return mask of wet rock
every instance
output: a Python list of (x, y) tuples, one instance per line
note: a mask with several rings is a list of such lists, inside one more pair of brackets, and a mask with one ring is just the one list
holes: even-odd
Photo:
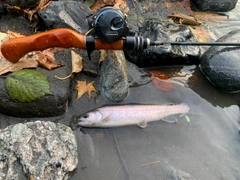
[(235, 8), (236, 4), (239, 1), (237, 0), (191, 0), (191, 1), (196, 7), (199, 11), (203, 11), (218, 12), (226, 12), (231, 10)]
[(16, 100), (11, 99), (7, 93), (5, 87), (5, 79), (0, 77), (0, 87), (2, 87), (0, 90), (0, 113), (13, 116), (24, 117), (45, 117), (56, 116), (64, 114), (67, 108), (67, 104), (70, 93), (70, 79), (62, 80), (55, 78), (55, 74), (60, 77), (65, 77), (71, 73), (71, 58), (69, 50), (65, 50), (65, 51), (57, 54), (56, 59), (60, 62), (66, 66), (59, 68), (50, 71), (42, 68), (37, 68), (46, 75), (48, 80), (50, 84), (50, 90), (55, 95), (51, 96), (45, 96), (39, 99), (29, 102), (22, 103)]
[[(140, 50), (132, 51), (125, 51), (126, 58), (140, 67), (151, 67), (165, 65), (188, 64), (199, 64), (200, 48), (197, 46), (179, 46), (163, 45), (161, 46), (153, 46), (148, 49), (143, 50), (139, 51)], [(180, 25), (167, 22), (162, 22), (157, 19), (153, 19), (146, 20), (142, 27), (140, 29), (140, 34), (144, 37), (148, 38), (153, 41), (170, 42), (195, 42), (197, 41), (193, 35), (188, 27), (184, 25)]]
[(12, 179), (16, 180), (31, 179), (44, 179), (46, 180), (55, 179), (59, 180), (68, 178), (68, 173), (74, 170), (77, 165), (78, 161), (77, 156), (77, 145), (75, 137), (71, 129), (68, 127), (62, 124), (50, 122), (37, 121), (35, 122), (30, 122), (23, 124), (21, 123), (9, 126), (6, 128), (0, 131), (0, 179)]
[(91, 15), (90, 8), (80, 2), (74, 1), (53, 1), (48, 7), (38, 12), (38, 14), (43, 20), (48, 29), (63, 28), (63, 27), (72, 29), (82, 33), (85, 33), (89, 28), (86, 18)]
[(108, 51), (111, 52), (105, 58), (100, 68), (97, 83), (97, 88), (106, 99), (113, 102), (118, 102), (123, 100), (127, 96), (129, 87), (128, 86), (128, 76), (126, 60), (123, 51)]
[[(240, 90), (240, 70), (239, 72), (240, 66), (240, 59), (239, 61), (240, 53), (240, 47), (234, 47), (230, 46), (226, 47), (222, 46), (212, 46), (205, 52), (201, 58), (201, 64), (200, 66), (202, 71), (209, 81), (222, 91), (225, 91), (230, 93), (239, 92)], [(234, 30), (219, 39), (218, 42), (235, 42), (239, 43), (240, 41), (240, 30)]]

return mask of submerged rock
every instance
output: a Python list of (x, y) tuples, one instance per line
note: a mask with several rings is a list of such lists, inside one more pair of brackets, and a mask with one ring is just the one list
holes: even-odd
[[(179, 46), (163, 45), (161, 46), (153, 46), (148, 49), (145, 49), (141, 51), (138, 50), (134, 51), (125, 51), (126, 57), (127, 59), (135, 64), (140, 67), (151, 67), (165, 65), (188, 64), (199, 64), (200, 48), (197, 46)], [(162, 22), (157, 19), (150, 19), (145, 21), (145, 22), (140, 30), (140, 34), (144, 37), (148, 38), (153, 41), (170, 42), (195, 42), (197, 41), (193, 35), (188, 27), (184, 25), (180, 25), (166, 22)]]
[[(212, 46), (205, 52), (201, 58), (201, 66), (200, 64), (201, 69), (204, 74), (212, 84), (213, 84), (218, 88), (223, 91), (231, 93), (240, 92), (240, 58), (239, 60), (240, 54), (240, 47), (228, 46)], [(235, 42), (240, 43), (240, 30), (234, 30), (219, 39), (217, 42)]]
[(128, 71), (125, 57), (123, 51), (109, 51), (108, 55), (105, 58), (100, 68), (97, 83), (97, 88), (106, 99), (113, 102), (118, 102), (124, 100), (128, 93), (129, 88), (128, 83)]
[(237, 0), (191, 0), (192, 3), (196, 6), (199, 11), (203, 11), (218, 12), (226, 12), (231, 10), (235, 8), (236, 4), (239, 1)]
[(54, 179), (59, 180), (64, 179), (64, 180), (68, 179), (68, 173), (76, 168), (78, 162), (77, 153), (77, 145), (75, 137), (71, 129), (68, 127), (62, 124), (50, 122), (37, 121), (35, 122), (29, 122), (24, 124), (20, 123), (18, 124), (12, 125), (0, 131), (0, 179), (12, 179), (16, 180), (29, 179), (39, 179), (52, 180)]

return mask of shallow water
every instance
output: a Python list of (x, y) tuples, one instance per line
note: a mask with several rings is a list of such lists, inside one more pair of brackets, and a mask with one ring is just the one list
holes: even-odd
[[(188, 115), (189, 121), (184, 117), (175, 116), (177, 123), (172, 124), (161, 121), (150, 123), (145, 129), (141, 129), (137, 126), (107, 129), (98, 129), (76, 128), (74, 132), (77, 138), (79, 156), (78, 154), (79, 163), (77, 168), (72, 174), (72, 180), (96, 179), (100, 180), (113, 179), (136, 179), (140, 180), (153, 179), (166, 179), (173, 180), (180, 179), (184, 180), (203, 179), (224, 179), (233, 180), (240, 179), (240, 163), (239, 154), (240, 150), (239, 127), (239, 114), (240, 94), (229, 94), (222, 92), (214, 87), (204, 76), (200, 71), (198, 66), (178, 66), (174, 67), (161, 67), (157, 69), (173, 76), (169, 77), (173, 82), (174, 90), (170, 92), (166, 92), (159, 89), (154, 86), (147, 75), (149, 69), (142, 69), (140, 70), (132, 68), (130, 83), (131, 87), (128, 97), (121, 104), (138, 103), (160, 104), (169, 103), (186, 103), (192, 108)], [(76, 113), (80, 114), (106, 104), (111, 104), (100, 97), (90, 100), (85, 96), (79, 100), (72, 103), (69, 108), (65, 116), (60, 122), (69, 124), (70, 115)], [(238, 16), (240, 9), (240, 2), (236, 9), (228, 13), (229, 20), (215, 26), (214, 30), (219, 37), (237, 28), (240, 23)], [(169, 117), (170, 120), (175, 117)]]
[[(185, 102), (192, 108), (188, 115), (190, 122), (184, 117), (176, 116), (178, 123), (172, 124), (161, 121), (150, 123), (145, 129), (141, 129), (137, 126), (107, 129), (98, 129), (76, 128), (75, 133), (77, 138), (79, 151), (79, 164), (77, 169), (73, 174), (72, 179), (160, 179), (240, 179), (240, 173), (239, 168), (240, 163), (239, 154), (240, 148), (238, 132), (239, 130), (239, 108), (237, 105), (240, 101), (239, 94), (227, 94), (217, 90), (207, 81), (196, 66), (189, 67), (164, 67), (159, 69), (166, 72), (169, 70), (179, 70), (178, 74), (190, 73), (198, 79), (191, 84), (192, 88), (189, 88), (188, 81), (189, 77), (181, 79), (181, 83), (174, 83), (174, 90), (171, 92), (165, 92), (158, 89), (149, 81), (146, 85), (147, 80), (140, 83), (138, 87), (132, 87), (128, 96), (122, 104), (135, 103), (148, 103), (153, 104), (176, 103)], [(101, 98), (97, 100), (88, 100), (86, 96), (78, 101), (74, 102), (73, 106), (69, 108), (69, 114), (76, 112), (78, 107), (82, 107), (82, 104), (89, 103), (85, 109), (79, 109), (79, 113), (87, 111), (106, 103)], [(135, 73), (136, 76), (142, 76), (143, 72)], [(208, 93), (210, 93), (211, 98), (208, 98)]]

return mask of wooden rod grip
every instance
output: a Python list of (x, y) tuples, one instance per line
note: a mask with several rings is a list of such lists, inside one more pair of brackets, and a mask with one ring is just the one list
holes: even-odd
[(28, 36), (10, 39), (2, 43), (1, 48), (1, 52), (4, 57), (11, 62), (14, 63), (18, 62), (19, 59), (26, 54), (33, 51), (41, 51), (50, 48), (56, 47), (69, 48), (73, 47), (81, 49), (86, 49), (86, 40), (85, 35), (79, 33), (70, 29), (66, 28), (58, 28), (60, 29), (56, 29)]

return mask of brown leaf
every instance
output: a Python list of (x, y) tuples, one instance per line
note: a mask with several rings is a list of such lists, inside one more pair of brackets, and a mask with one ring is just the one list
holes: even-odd
[(50, 48), (48, 49), (47, 49), (41, 52), (42, 51), (38, 51), (35, 53), (37, 53), (39, 57), (36, 59), (39, 61), (39, 65), (49, 70), (53, 70), (52, 69), (64, 66), (62, 63), (56, 63), (55, 60), (54, 53), (61, 51), (61, 48)]
[(187, 11), (188, 13), (188, 15), (192, 15), (193, 13), (192, 9), (191, 8), (190, 0), (182, 0), (184, 1), (170, 2), (166, 2), (165, 4), (167, 9), (173, 11)]
[(107, 55), (108, 57), (109, 51), (110, 50), (100, 50), (100, 57), (98, 65), (99, 63), (99, 65), (103, 62), (106, 57)]
[(194, 12), (193, 15), (198, 21), (202, 21), (206, 22), (204, 21), (215, 22), (222, 22), (227, 20), (229, 18), (225, 15), (217, 14), (218, 13), (202, 12)]
[(216, 41), (217, 38), (215, 34), (208, 29), (207, 29), (203, 27), (198, 27), (194, 26), (196, 27), (189, 27), (191, 31), (194, 36), (198, 41), (199, 42), (209, 42)]
[(115, 3), (114, 7), (121, 10), (122, 12), (127, 13), (129, 12), (129, 8), (126, 2), (126, 0), (118, 0), (116, 4)]
[(174, 87), (172, 82), (169, 78), (167, 74), (158, 70), (152, 70), (149, 72), (150, 74), (153, 85), (159, 89), (167, 92), (172, 91), (173, 91)]
[(82, 57), (78, 54), (73, 51), (71, 51), (72, 61), (72, 74), (74, 73), (78, 73), (82, 71), (83, 67), (82, 62)]
[(118, 9), (119, 9), (125, 13), (128, 13), (129, 11), (129, 9), (127, 5), (126, 0), (97, 0), (90, 8), (92, 12), (97, 12), (103, 7), (108, 6), (112, 6)]
[(12, 31), (8, 30), (7, 33), (11, 38), (23, 37), (26, 36), (19, 33)]
[(33, 9), (29, 10), (31, 9), (23, 9), (23, 12), (27, 14), (30, 21), (32, 20), (34, 14), (43, 9), (48, 7), (50, 5), (51, 1), (52, 0), (40, 0), (38, 6), (37, 6)]
[[(36, 53), (30, 53), (21, 58), (21, 59), (18, 63), (14, 63), (14, 64), (8, 61), (2, 56), (1, 51), (0, 53), (0, 75), (10, 72), (14, 72), (21, 69), (26, 68), (36, 68), (38, 65), (38, 63), (36, 59)], [(2, 42), (10, 38), (10, 35), (5, 33), (0, 33), (0, 42)], [(14, 33), (16, 36), (20, 36), (21, 35), (13, 32), (9, 32), (12, 34), (12, 37)]]
[(77, 85), (75, 86), (75, 90), (77, 90), (78, 91), (76, 100), (80, 98), (81, 98), (82, 95), (87, 92), (88, 94), (88, 98), (91, 98), (92, 96), (92, 92), (97, 92), (97, 91), (93, 85), (94, 81), (87, 84), (86, 81), (77, 81)]
[(19, 62), (15, 63), (14, 64), (8, 61), (3, 57), (1, 53), (0, 54), (0, 75), (10, 72), (14, 72), (24, 68), (36, 68), (38, 65), (38, 63), (36, 59), (37, 54), (33, 52), (33, 53), (28, 54), (23, 57)]

